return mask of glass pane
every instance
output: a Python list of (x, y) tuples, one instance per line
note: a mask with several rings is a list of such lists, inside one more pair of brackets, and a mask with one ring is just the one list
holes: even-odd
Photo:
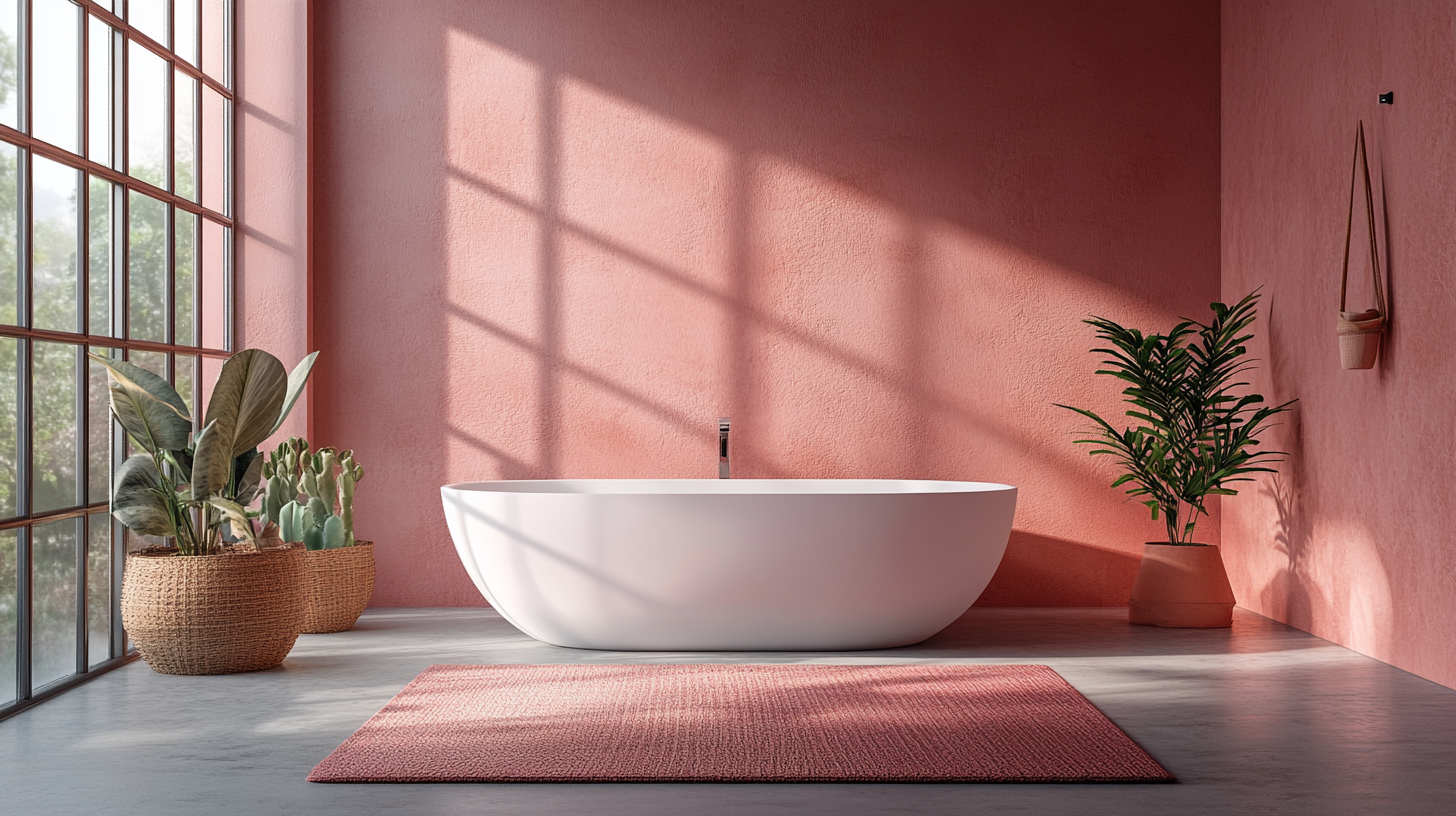
[(198, 0), (174, 0), (174, 25), (176, 41), (173, 49), (176, 54), (195, 66), (198, 66)]
[(126, 4), (127, 19), (130, 24), (164, 47), (169, 47), (167, 36), (167, 21), (166, 16), (167, 0), (129, 0)]
[(89, 196), (89, 225), (88, 268), (89, 296), (89, 333), (95, 335), (112, 336), (112, 304), (110, 295), (112, 270), (112, 227), (113, 195), (112, 184), (102, 179), (91, 176)]
[(109, 513), (97, 513), (88, 516), (87, 583), (88, 650), (88, 666), (95, 666), (110, 659), (111, 619), (111, 526)]
[(130, 362), (155, 374), (165, 379), (167, 378), (166, 365), (167, 354), (160, 352), (131, 351), (128, 358)]
[(202, 0), (202, 70), (209, 76), (217, 80), (226, 87), (231, 88), (228, 51), (229, 3), (225, 0)]
[(130, 338), (166, 342), (166, 311), (168, 306), (166, 265), (167, 261), (166, 204), (136, 191), (131, 191), (129, 199), (128, 261), (129, 271), (128, 310)]
[(6, 705), (16, 699), (18, 618), (17, 568), (19, 531), (15, 530), (0, 531), (0, 705)]
[(75, 332), (79, 330), (77, 308), (79, 275), (77, 267), (78, 229), (76, 209), (80, 174), (74, 169), (38, 156), (33, 156), (33, 301), (32, 325), (38, 328)]
[(229, 131), (228, 103), (224, 97), (205, 85), (202, 92), (203, 113), (202, 130), (202, 193), (201, 202), (206, 208), (228, 215), (227, 198), (227, 179), (226, 172), (228, 157), (227, 135)]
[(198, 358), (190, 355), (176, 355), (175, 360), (175, 388), (191, 413), (196, 413), (193, 409)]
[(34, 48), (32, 55), (32, 135), (71, 152), (79, 153), (78, 139), (80, 96), (79, 70), (80, 40), (80, 9), (68, 0), (33, 0), (32, 42), (44, 46)]
[(32, 413), (32, 466), (33, 512), (38, 513), (77, 505), (77, 417), (76, 368), (80, 346), (35, 341), (32, 356)]
[(113, 68), (112, 51), (114, 36), (112, 28), (92, 16), (89, 20), (89, 43), (87, 92), (88, 96), (88, 122), (89, 138), (88, 157), (101, 164), (112, 166), (111, 142), (112, 124), (112, 72)]
[(175, 216), (175, 292), (174, 296), (175, 310), (175, 343), (179, 345), (196, 345), (195, 328), (196, 328), (194, 294), (196, 280), (194, 276), (197, 226), (198, 217), (178, 210)]
[[(88, 471), (87, 504), (109, 501), (111, 436), (113, 423), (109, 411), (109, 380), (104, 366), (88, 358), (87, 362), (88, 368)], [(110, 350), (101, 348), (91, 348), (92, 353), (109, 356)]]
[(8, 144), (0, 143), (0, 323), (18, 325), (19, 279), (19, 202), (20, 186), (18, 182), (21, 150)]
[(176, 71), (174, 75), (176, 116), (174, 131), (174, 141), (175, 193), (191, 200), (197, 200), (197, 190), (196, 175), (197, 165), (194, 151), (198, 81)]
[[(19, 17), (17, 0), (0, 0), (0, 123), (18, 129), (18, 119), (19, 97), (17, 84), (18, 76), (17, 72)], [(4, 700), (8, 691), (0, 686), (0, 700)], [(4, 675), (0, 673), (0, 683), (3, 683)]]
[(127, 158), (130, 175), (160, 187), (165, 185), (167, 170), (165, 163), (165, 142), (167, 63), (134, 41), (129, 44)]
[(80, 540), (77, 531), (81, 519), (66, 519), (34, 526), (32, 555), (32, 687), (37, 688), (74, 674), (76, 670), (77, 636), (77, 549)]
[(227, 349), (226, 324), (227, 303), (226, 292), (226, 255), (229, 229), (210, 220), (202, 220), (201, 266), (202, 270), (201, 335), (203, 347), (215, 349)]
[(114, 0), (93, 0), (97, 5), (106, 10), (116, 13), (117, 11)]
[(18, 392), (18, 356), (20, 349), (20, 340), (13, 338), (0, 338), (0, 518), (12, 518), (21, 514), (18, 505)]

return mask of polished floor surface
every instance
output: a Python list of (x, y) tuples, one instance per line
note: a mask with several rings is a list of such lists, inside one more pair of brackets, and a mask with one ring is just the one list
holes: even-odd
[[(136, 662), (0, 723), (0, 812), (7, 814), (310, 814), (888, 814), (1319, 814), (1456, 814), (1456, 692), (1241, 610), (1231, 630), (1168, 630), (1129, 626), (1118, 609), (973, 609), (937, 637), (911, 648), (859, 653), (624, 653), (579, 651), (546, 646), (520, 634), (490, 610), (375, 610), (347, 634), (304, 636), (279, 669), (244, 675), (192, 678), (163, 676)], [(310, 784), (307, 772), (426, 666), (436, 663), (715, 662), (812, 663), (1045, 663), (1054, 668), (1179, 778), (1179, 783), (1159, 785), (1018, 784)]]

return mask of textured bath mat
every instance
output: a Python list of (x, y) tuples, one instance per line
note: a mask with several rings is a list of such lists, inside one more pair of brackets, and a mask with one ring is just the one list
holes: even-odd
[(505, 665), (429, 667), (311, 772), (310, 782), (604, 781), (768, 781), (1167, 782), (1174, 778), (1049, 667), (1033, 665), (651, 665)]

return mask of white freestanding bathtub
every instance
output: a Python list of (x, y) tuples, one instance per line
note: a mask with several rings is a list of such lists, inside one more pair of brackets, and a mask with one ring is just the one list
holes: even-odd
[(506, 619), (531, 637), (558, 646), (613, 650), (847, 650), (888, 648), (913, 644), (930, 637), (961, 615), (983, 591), (1003, 557), (1013, 519), (1017, 488), (1008, 485), (949, 481), (731, 479), (727, 480), (589, 480), (476, 482), (443, 486), (442, 497), (449, 528), (462, 563), (485, 598)]

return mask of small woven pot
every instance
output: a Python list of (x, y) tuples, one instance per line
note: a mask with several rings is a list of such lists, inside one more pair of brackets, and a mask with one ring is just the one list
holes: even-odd
[(1337, 331), (1342, 369), (1349, 370), (1370, 369), (1374, 367), (1379, 352), (1381, 337), (1384, 331), (1386, 320), (1376, 309), (1361, 313), (1341, 313), (1337, 321)]
[(306, 610), (302, 632), (313, 634), (341, 632), (351, 628), (367, 606), (372, 594), (375, 572), (372, 542), (356, 542), (353, 546), (304, 552), (303, 579)]
[(121, 603), (122, 620), (129, 637), (147, 664), (159, 673), (179, 675), (211, 675), (262, 670), (278, 666), (290, 652), (303, 626), (302, 550), (288, 549), (183, 558), (166, 549), (134, 552), (126, 557)]
[(1208, 545), (1174, 545), (1150, 542), (1146, 544), (1129, 604), (1129, 622), (1135, 624), (1180, 628), (1219, 628), (1231, 626), (1235, 598), (1217, 547)]

